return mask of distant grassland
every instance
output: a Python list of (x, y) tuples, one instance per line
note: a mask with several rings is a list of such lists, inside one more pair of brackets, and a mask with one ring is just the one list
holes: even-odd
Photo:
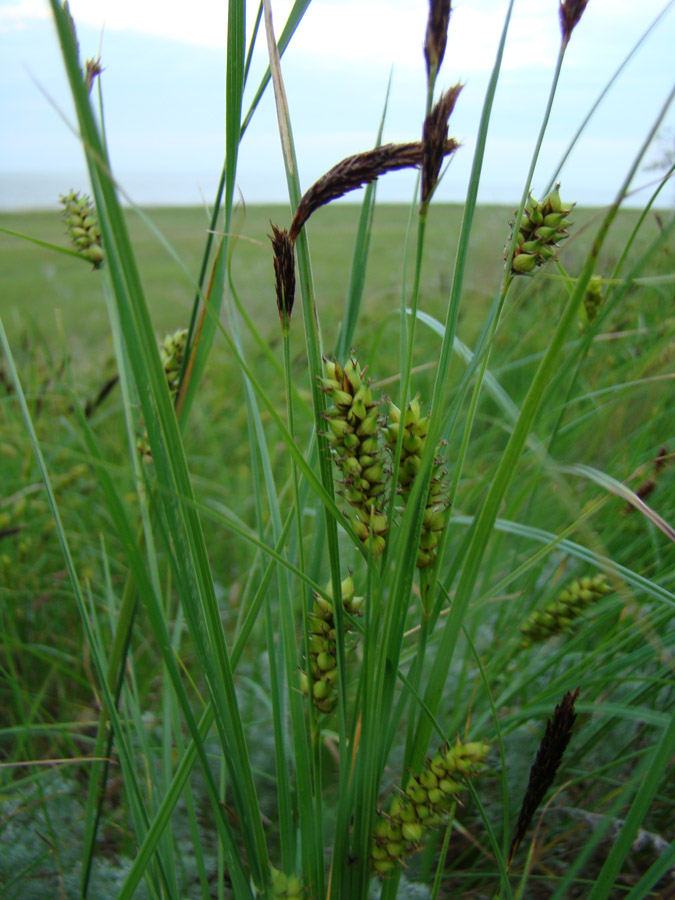
[[(1, 314), (29, 390), (49, 390), (57, 395), (71, 376), (83, 406), (116, 371), (101, 274), (85, 263), (0, 232)], [(246, 514), (250, 500), (250, 456), (242, 376), (218, 334), (185, 439), (195, 477), (206, 479), (208, 495), (218, 484), (227, 502)], [(379, 390), (398, 395), (400, 306), (404, 267), (409, 285), (413, 267), (412, 248), (405, 243), (410, 211), (405, 206), (381, 206), (376, 209), (364, 298), (353, 344)], [(204, 209), (151, 209), (146, 214), (174, 251), (174, 257), (134, 211), (127, 214), (157, 338), (188, 324), (209, 219)], [(231, 229), (239, 235), (231, 257), (231, 283), (277, 367), (242, 326), (244, 350), (256, 376), (284, 409), (280, 330), (274, 288), (270, 221), (286, 227), (291, 219), (286, 206), (242, 207), (235, 214)], [(600, 338), (588, 360), (578, 389), (584, 393), (667, 371), (673, 322), (672, 283), (635, 287), (602, 331), (628, 333), (625, 339)], [(489, 366), (513, 401), (520, 405), (562, 309), (569, 288), (551, 266), (544, 277), (521, 278), (504, 311)], [(326, 354), (331, 355), (345, 303), (360, 207), (344, 204), (318, 210), (308, 227), (319, 320)], [(458, 337), (473, 348), (498, 287), (512, 208), (482, 207), (477, 212), (459, 314)], [(570, 460), (587, 451), (597, 464), (628, 473), (633, 460), (618, 462), (624, 443), (643, 419), (646, 427), (656, 408), (640, 401), (640, 388), (633, 388), (634, 403), (616, 403), (626, 392), (611, 393), (593, 413), (599, 427), (584, 431), (583, 412), (595, 403), (572, 405), (566, 443)], [(419, 309), (444, 322), (463, 207), (431, 206)], [(308, 438), (311, 421), (301, 303), (298, 295), (291, 325), (291, 350), (297, 396), (306, 401), (297, 405), (301, 438)], [(485, 449), (470, 460), (480, 483), (482, 469), (491, 466), (506, 436), (490, 396), (484, 396), (472, 435)], [(441, 338), (423, 324), (416, 329), (412, 391), (430, 397)], [(0, 226), (67, 247), (59, 212), (3, 215)], [(574, 210), (570, 237), (560, 252), (570, 278), (577, 275), (597, 220), (597, 210)], [(638, 211), (620, 212), (596, 272), (608, 278), (639, 217)], [(126, 444), (117, 389), (102, 404), (105, 439), (117, 454)], [(659, 231), (653, 213), (643, 224), (630, 253), (636, 258)], [(287, 452), (272, 428), (273, 463), (284, 471), (288, 464)], [(665, 250), (649, 265), (649, 276), (672, 270), (671, 254)], [(457, 386), (466, 367), (455, 357), (449, 378)], [(41, 375), (34, 360), (50, 356), (45, 371), (60, 375)], [(59, 367), (64, 356), (71, 363), (67, 379)], [(655, 440), (648, 426), (643, 436), (645, 446)], [(263, 411), (262, 422), (270, 428), (269, 414)]]
[[(0, 232), (0, 269), (2, 276), (0, 311), (10, 338), (16, 338), (33, 324), (53, 341), (58, 314), (76, 370), (96, 362), (96, 355), (109, 346), (109, 325), (99, 277), (86, 264)], [(136, 213), (129, 211), (128, 218), (148, 303), (158, 334), (187, 324), (209, 220), (205, 209), (159, 208), (146, 211), (149, 218), (182, 262), (182, 268)], [(279, 330), (275, 303), (271, 248), (268, 236), (271, 221), (283, 227), (289, 224), (290, 214), (285, 206), (250, 206), (235, 213), (233, 229), (240, 237), (232, 256), (232, 280), (239, 297), (262, 334), (272, 342), (278, 340)], [(335, 204), (316, 213), (308, 227), (318, 310), (326, 349), (330, 351), (343, 310), (360, 208), (355, 205)], [(406, 205), (383, 205), (376, 208), (362, 317), (356, 336), (361, 348), (366, 348), (383, 319), (400, 308), (402, 275), (406, 259), (410, 281), (413, 251), (406, 252), (406, 233), (410, 212)], [(496, 289), (503, 263), (502, 255), (513, 211), (510, 207), (480, 207), (477, 212), (464, 287), (459, 335), (471, 343)], [(422, 277), (421, 309), (443, 320), (446, 306), (462, 212), (460, 205), (433, 205), (431, 210)], [(58, 210), (52, 212), (3, 214), (0, 219), (1, 226), (66, 248), (68, 244)], [(575, 275), (590, 233), (583, 226), (595, 218), (595, 211), (575, 209), (572, 235), (561, 252), (568, 273)], [(601, 274), (616, 260), (638, 218), (638, 211), (621, 211), (598, 269)], [(639, 249), (655, 236), (658, 226), (653, 216), (643, 227), (637, 243)], [(397, 337), (397, 321), (392, 317), (390, 337)], [(294, 326), (301, 328), (301, 313), (296, 310)], [(517, 329), (523, 338), (522, 320)]]

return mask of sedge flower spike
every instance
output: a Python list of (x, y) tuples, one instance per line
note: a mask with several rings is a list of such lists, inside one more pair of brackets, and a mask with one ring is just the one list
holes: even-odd
[(280, 229), (271, 222), (272, 234), (268, 236), (272, 243), (274, 255), (275, 284), (278, 312), (282, 328), (287, 328), (290, 321), (295, 295), (295, 272), (294, 245), (285, 229)]
[(160, 347), (160, 357), (166, 377), (172, 401), (176, 398), (180, 382), (180, 374), (185, 352), (188, 331), (184, 328), (166, 335)]
[(380, 813), (375, 829), (371, 849), (371, 867), (380, 877), (391, 873), (404, 862), (405, 857), (418, 849), (431, 828), (441, 825), (457, 796), (465, 788), (468, 780), (481, 772), (486, 763), (489, 745), (481, 742), (462, 742), (458, 739), (454, 746), (446, 745), (427, 763), (420, 774), (411, 778), (405, 790), (394, 797), (386, 813)]
[(96, 78), (100, 76), (103, 71), (100, 61), (100, 58), (93, 58), (87, 60), (85, 64), (84, 78), (88, 93), (90, 94), (91, 92)]
[(356, 357), (352, 354), (342, 367), (336, 360), (324, 360), (324, 377), (319, 379), (322, 388), (333, 403), (322, 413), (328, 427), (324, 433), (331, 445), (334, 461), (343, 478), (341, 482), (341, 494), (351, 508), (348, 516), (354, 531), (375, 558), (384, 551), (387, 519), (382, 506), (388, 482), (380, 439), (380, 425), (378, 419), (378, 404), (373, 401), (372, 392)]
[[(398, 490), (404, 501), (408, 500), (417, 472), (420, 467), (425, 447), (429, 421), (429, 416), (422, 414), (418, 395), (407, 406), (405, 414), (402, 419), (400, 409), (389, 400), (389, 418), (386, 429), (388, 448), (394, 454), (401, 427), (403, 431), (400, 462), (398, 472)], [(449, 505), (447, 477), (447, 470), (443, 468), (444, 461), (440, 453), (442, 442), (438, 445), (425, 506), (416, 563), (417, 568), (424, 568), (435, 563), (440, 535), (446, 526), (447, 512)]]
[(63, 208), (62, 216), (67, 227), (67, 233), (74, 245), (79, 255), (90, 261), (95, 269), (100, 268), (103, 264), (104, 257), (101, 245), (101, 234), (97, 216), (91, 199), (86, 195), (72, 190), (59, 198)]
[(552, 719), (548, 720), (544, 736), (541, 741), (533, 764), (531, 768), (528, 784), (523, 799), (509, 853), (507, 863), (509, 869), (518, 848), (537, 810), (554, 781), (557, 772), (571, 738), (576, 718), (575, 705), (580, 689), (576, 687), (575, 691), (568, 691), (555, 709)]
[[(289, 239), (294, 243), (309, 217), (319, 208), (348, 193), (371, 183), (388, 172), (411, 168), (419, 168), (424, 165), (427, 152), (423, 141), (397, 144), (385, 144), (367, 151), (350, 156), (342, 160), (315, 182), (302, 197), (295, 211), (289, 231)], [(445, 158), (458, 150), (459, 144), (453, 138), (447, 138), (442, 147), (436, 147)]]
[(537, 201), (531, 195), (525, 207), (520, 224), (511, 270), (513, 274), (532, 274), (535, 270), (555, 257), (559, 242), (569, 237), (566, 228), (572, 222), (567, 218), (575, 204), (566, 207), (561, 200), (558, 183), (543, 201)]
[(430, 0), (427, 27), (424, 48), (424, 55), (426, 64), (428, 81), (432, 74), (438, 72), (443, 60), (446, 48), (448, 27), (451, 11), (451, 0)]
[(429, 200), (436, 186), (448, 143), (448, 122), (463, 86), (462, 84), (456, 84), (445, 92), (441, 96), (425, 120), (423, 128), (423, 142), (422, 178), (421, 199), (423, 205)]
[(588, 0), (561, 0), (559, 10), (562, 39), (563, 46), (566, 46), (574, 29), (578, 23), (585, 10)]
[[(310, 627), (309, 650), (309, 677), (304, 671), (301, 675), (300, 683), (303, 693), (310, 694), (310, 679), (311, 681), (311, 695), (317, 709), (324, 713), (332, 712), (337, 702), (335, 690), (338, 675), (337, 666), (337, 649), (332, 588), (330, 584), (325, 589), (331, 601), (315, 593), (313, 609), (309, 616)], [(342, 603), (345, 611), (352, 616), (360, 616), (365, 601), (364, 597), (356, 596), (353, 581), (350, 574), (341, 584)], [(347, 633), (351, 627), (349, 621), (345, 619), (344, 626)]]
[(270, 871), (271, 884), (270, 887), (270, 895), (273, 900), (301, 900), (305, 895), (301, 880), (296, 876), (287, 874), (271, 866)]
[[(160, 357), (172, 403), (175, 403), (180, 385), (180, 375), (186, 348), (188, 329), (180, 329), (172, 333), (167, 334), (159, 346)], [(140, 454), (146, 462), (150, 462), (152, 458), (147, 432), (144, 427), (142, 433), (137, 443), (137, 448)]]
[(603, 279), (599, 276), (593, 275), (588, 284), (583, 300), (583, 309), (582, 318), (585, 317), (586, 324), (590, 325), (594, 322), (600, 310), (604, 303), (603, 287)]
[(525, 649), (534, 643), (545, 641), (552, 637), (569, 632), (574, 626), (577, 620), (588, 607), (612, 591), (604, 573), (598, 573), (592, 577), (588, 576), (573, 579), (555, 598), (542, 609), (534, 611), (519, 628), (523, 637), (521, 648)]

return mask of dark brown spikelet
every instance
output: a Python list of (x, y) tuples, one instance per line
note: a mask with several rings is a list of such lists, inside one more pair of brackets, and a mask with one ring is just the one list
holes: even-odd
[(668, 447), (664, 446), (660, 448), (660, 449), (654, 461), (654, 468), (656, 473), (658, 474), (662, 468), (666, 466), (669, 461), (670, 454), (669, 453)]
[(440, 69), (444, 56), (446, 47), (448, 27), (451, 11), (451, 0), (430, 0), (429, 11), (424, 49), (424, 53), (427, 70), (427, 79), (431, 77), (432, 69), (435, 74)]
[(535, 813), (553, 782), (570, 739), (576, 716), (574, 708), (579, 692), (579, 688), (565, 694), (560, 704), (556, 706), (553, 719), (548, 721), (545, 733), (530, 771), (529, 782), (522, 803), (509, 853), (507, 864), (509, 868), (517, 850), (530, 824)]
[(656, 486), (656, 482), (652, 480), (648, 480), (641, 483), (636, 489), (636, 493), (639, 498), (643, 500), (650, 495)]
[(561, 0), (559, 11), (563, 45), (567, 45), (574, 29), (578, 23), (586, 7), (588, 0)]
[(438, 101), (426, 118), (423, 129), (422, 199), (422, 203), (426, 202), (435, 188), (442, 163), (446, 153), (445, 149), (448, 139), (448, 121), (463, 85), (457, 84), (441, 95)]
[(100, 63), (100, 58), (88, 59), (85, 64), (85, 73), (84, 75), (88, 93), (91, 93), (95, 78), (101, 74), (103, 70), (103, 68)]
[[(653, 461), (653, 465), (654, 475), (652, 479), (647, 479), (643, 481), (635, 488), (635, 493), (642, 501), (651, 494), (655, 488), (657, 483), (657, 479), (662, 469), (668, 464), (670, 457), (667, 447), (663, 446), (659, 451)], [(635, 510), (632, 504), (628, 503), (622, 510), (625, 515)]]
[[(635, 493), (639, 499), (644, 501), (653, 491), (656, 487), (656, 482), (653, 480), (647, 480), (640, 483), (635, 489)], [(627, 515), (635, 511), (635, 507), (631, 503), (627, 503), (622, 510), (623, 514)]]
[[(402, 144), (387, 144), (371, 150), (345, 158), (319, 179), (303, 196), (295, 212), (289, 233), (291, 242), (295, 242), (303, 226), (315, 210), (349, 192), (372, 182), (387, 172), (408, 168), (419, 168), (423, 161), (423, 145), (419, 141)], [(442, 149), (442, 156), (452, 154), (460, 146), (454, 139), (446, 139)]]
[(276, 293), (279, 315), (282, 326), (290, 321), (295, 291), (294, 252), (293, 244), (286, 230), (278, 228), (271, 222), (272, 235), (268, 235), (272, 243), (274, 254), (274, 264)]

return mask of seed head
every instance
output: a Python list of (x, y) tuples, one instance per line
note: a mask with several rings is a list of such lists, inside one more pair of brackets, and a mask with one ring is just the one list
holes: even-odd
[(294, 255), (293, 244), (286, 230), (277, 228), (272, 222), (272, 235), (268, 235), (272, 243), (274, 254), (275, 285), (278, 310), (281, 323), (283, 328), (287, 327), (290, 320), (294, 300), (295, 288)]
[[(303, 196), (296, 209), (289, 233), (291, 241), (295, 242), (302, 228), (312, 213), (322, 206), (350, 192), (374, 181), (387, 172), (410, 168), (419, 168), (423, 162), (423, 145), (419, 142), (401, 144), (387, 144), (366, 152), (347, 157), (322, 176)], [(447, 139), (442, 149), (442, 155), (446, 156), (454, 152), (459, 146), (455, 140)]]
[(576, 717), (574, 706), (579, 693), (579, 688), (565, 694), (560, 704), (556, 706), (553, 719), (548, 721), (545, 732), (540, 744), (534, 763), (531, 768), (528, 785), (522, 803), (509, 853), (508, 864), (509, 866), (528, 828), (537, 809), (543, 800), (554, 779), (572, 735), (572, 731)]
[[(635, 490), (636, 494), (642, 501), (653, 492), (657, 485), (657, 480), (662, 469), (670, 462), (672, 455), (669, 451), (667, 446), (661, 447), (653, 461), (653, 477), (646, 479), (639, 483)], [(635, 508), (631, 503), (627, 503), (622, 512), (626, 515), (634, 512)]]
[[(311, 695), (316, 707), (320, 712), (331, 713), (337, 702), (335, 690), (337, 679), (337, 652), (333, 602), (315, 593), (313, 608), (309, 614), (310, 630), (309, 653), (309, 677), (303, 672), (301, 676), (301, 689), (306, 694), (310, 694), (310, 678), (311, 680)], [(365, 602), (365, 598), (356, 596), (351, 574), (341, 582), (342, 603), (345, 612), (353, 616), (360, 616)], [(345, 631), (349, 632), (351, 628), (349, 620), (345, 619)], [(326, 593), (332, 597), (332, 587), (330, 583), (326, 588)]]
[(458, 739), (454, 746), (446, 745), (430, 760), (418, 776), (412, 776), (405, 790), (394, 795), (387, 813), (381, 813), (375, 827), (371, 849), (371, 867), (380, 876), (385, 875), (404, 862), (405, 856), (417, 850), (430, 829), (442, 823), (457, 795), (466, 788), (467, 781), (484, 769), (489, 748), (488, 744), (477, 742), (463, 743)]
[(293, 875), (288, 875), (270, 865), (271, 897), (275, 900), (301, 900), (305, 895), (301, 880), (297, 877)]
[(654, 461), (654, 466), (656, 474), (657, 473), (668, 464), (669, 460), (672, 458), (672, 454), (669, 453), (668, 447), (664, 446), (660, 448), (660, 449)]
[[(394, 453), (401, 428), (403, 429), (402, 444), (398, 473), (398, 490), (404, 501), (408, 500), (416, 475), (420, 467), (428, 430), (429, 415), (422, 416), (419, 395), (410, 401), (402, 421), (400, 409), (389, 400), (389, 421), (386, 428), (386, 438), (390, 453)], [(417, 568), (423, 568), (431, 565), (435, 562), (441, 534), (447, 523), (447, 511), (449, 504), (447, 477), (447, 470), (443, 468), (444, 462), (442, 452), (444, 448), (443, 442), (439, 442), (425, 507), (416, 563)]]
[(100, 63), (100, 58), (92, 59), (87, 60), (85, 64), (85, 71), (84, 75), (88, 93), (92, 93), (91, 92), (95, 78), (101, 74), (103, 70), (103, 68)]
[(185, 352), (188, 330), (185, 328), (166, 335), (160, 347), (160, 355), (172, 400), (175, 399), (179, 386), (180, 374)]
[(583, 307), (587, 323), (591, 325), (595, 319), (604, 302), (604, 297), (602, 287), (602, 277), (594, 275), (591, 278), (587, 286), (583, 301)]
[(438, 101), (426, 118), (423, 129), (422, 199), (423, 204), (428, 200), (436, 185), (443, 160), (446, 153), (445, 149), (448, 139), (448, 121), (463, 85), (457, 84), (441, 95)]
[(103, 264), (104, 257), (101, 242), (101, 234), (95, 209), (92, 200), (85, 194), (81, 195), (71, 189), (69, 193), (60, 197), (60, 201), (64, 208), (62, 213), (62, 217), (67, 226), (66, 231), (80, 256), (92, 262), (94, 269), (100, 268)]
[[(543, 201), (537, 201), (530, 195), (521, 220), (511, 270), (513, 274), (532, 274), (536, 269), (555, 257), (559, 242), (569, 237), (566, 228), (572, 222), (567, 218), (575, 204), (566, 207), (561, 201), (558, 183)], [(508, 256), (508, 242), (505, 251), (505, 260)]]
[[(164, 371), (172, 402), (175, 403), (180, 385), (180, 375), (186, 350), (188, 330), (184, 328), (166, 335), (159, 346), (160, 357)], [(146, 428), (142, 424), (142, 432), (137, 442), (137, 449), (144, 461), (149, 463), (153, 460)]]
[(385, 468), (379, 436), (378, 403), (374, 401), (368, 381), (356, 358), (353, 354), (342, 367), (336, 360), (324, 360), (324, 377), (319, 379), (322, 388), (333, 403), (322, 413), (327, 425), (325, 435), (331, 446), (333, 459), (342, 476), (341, 493), (351, 508), (349, 516), (354, 531), (375, 558), (384, 551), (387, 522), (380, 505), (388, 488), (388, 472)]
[(561, 0), (559, 11), (563, 45), (567, 45), (571, 36), (572, 32), (578, 23), (586, 7), (588, 0)]
[(585, 576), (573, 579), (555, 598), (542, 609), (535, 610), (520, 627), (523, 638), (520, 648), (525, 649), (533, 644), (570, 631), (584, 611), (591, 605), (612, 591), (604, 573), (598, 573), (593, 576)]
[(451, 12), (451, 0), (429, 0), (429, 12), (424, 49), (428, 80), (439, 70), (443, 60), (446, 47), (448, 26)]

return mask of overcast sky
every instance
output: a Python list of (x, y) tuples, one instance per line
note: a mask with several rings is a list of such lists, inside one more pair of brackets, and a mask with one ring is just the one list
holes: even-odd
[[(84, 59), (101, 53), (107, 132), (115, 176), (134, 203), (199, 203), (212, 200), (224, 155), (226, 0), (191, 0), (187, 4), (162, 0), (70, 0)], [(428, 0), (313, 0), (282, 64), (292, 119), (302, 185), (306, 187), (342, 157), (373, 146), (391, 70), (393, 77), (384, 141), (418, 140), (423, 112), (425, 75), (422, 51)], [(584, 204), (610, 203), (626, 170), (669, 93), (675, 73), (675, 2), (662, 0), (591, 0), (570, 44), (534, 188), (542, 190), (574, 131), (607, 81), (655, 17), (667, 7), (667, 13), (622, 74), (566, 166), (562, 176), (564, 196)], [(0, 0), (0, 208), (54, 207), (58, 193), (87, 185), (81, 149), (68, 124), (74, 117), (47, 0)], [(558, 0), (517, 0), (490, 135), (481, 193), (483, 202), (514, 202), (518, 199), (547, 96), (559, 44)], [(451, 120), (450, 133), (463, 143), (439, 191), (439, 199), (458, 201), (464, 198), (480, 111), (507, 4), (505, 0), (456, 0), (439, 88), (463, 81), (466, 85)], [(263, 101), (242, 144), (238, 177), (241, 193), (248, 203), (285, 201), (287, 194), (271, 93)], [(383, 179), (378, 190), (381, 200), (409, 202), (414, 184), (409, 174), (394, 174)], [(252, 96), (266, 65), (264, 35), (250, 72), (247, 96)], [(273, 0), (275, 27), (279, 35), (292, 3)], [(257, 2), (247, 3), (249, 30), (253, 23)], [(653, 181), (654, 172), (641, 171), (636, 184)], [(675, 114), (670, 110), (663, 131), (675, 129)]]

